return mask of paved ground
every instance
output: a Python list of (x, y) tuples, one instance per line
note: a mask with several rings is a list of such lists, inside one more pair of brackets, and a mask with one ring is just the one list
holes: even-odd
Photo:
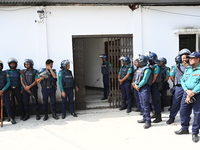
[(200, 148), (200, 142), (194, 144), (191, 139), (191, 133), (188, 135), (175, 135), (173, 131), (180, 129), (179, 118), (178, 116), (175, 123), (171, 125), (166, 125), (166, 121), (168, 118), (168, 111), (163, 112), (163, 122), (156, 124), (152, 124), (152, 127), (148, 129), (143, 129), (143, 124), (138, 124), (137, 120), (142, 118), (139, 114), (135, 112), (128, 114), (124, 111), (120, 111), (117, 109), (91, 109), (93, 110), (77, 111), (78, 117), (75, 118), (69, 115), (64, 119), (55, 120), (50, 117), (50, 119), (44, 122), (42, 119), (38, 121), (35, 120), (35, 116), (31, 116), (31, 118), (24, 122), (16, 118), (17, 124), (13, 125), (8, 122), (4, 121), (4, 127), (0, 128), (0, 138), (1, 136), (0, 145), (1, 149), (6, 150), (14, 149), (15, 150), (33, 150), (37, 149), (48, 150), (62, 149), (64, 148), (70, 150), (114, 150), (153, 149), (157, 150), (160, 149), (164, 150), (185, 149), (195, 150)]

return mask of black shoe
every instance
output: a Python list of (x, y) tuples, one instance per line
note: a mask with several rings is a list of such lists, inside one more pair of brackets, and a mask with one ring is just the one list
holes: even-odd
[(48, 118), (48, 114), (44, 114), (46, 115), (44, 116), (43, 121), (44, 121), (48, 120), (49, 116)]
[(58, 120), (60, 118), (55, 114), (57, 113), (53, 113), (52, 116), (54, 119)]
[(149, 123), (145, 123), (144, 127), (143, 125), (144, 129), (147, 129), (151, 127), (151, 124)]
[(61, 118), (64, 119), (66, 118), (66, 114), (62, 114)]
[(185, 134), (189, 134), (189, 131), (188, 130), (184, 130), (181, 128), (180, 130), (176, 131), (175, 130), (175, 134), (180, 135)]
[(141, 119), (143, 120), (137, 120), (138, 123), (145, 123), (145, 120)]
[(126, 108), (127, 107), (122, 107), (118, 110), (125, 110)]
[(130, 113), (132, 111), (131, 107), (130, 109), (127, 109), (126, 113)]
[(109, 98), (106, 97), (102, 97), (104, 98), (101, 98), (101, 100), (105, 100)]
[(38, 111), (36, 115), (36, 120), (40, 120), (41, 116), (40, 118), (40, 115)]
[(171, 108), (172, 107), (168, 108), (168, 111), (172, 110), (171, 109)]
[(140, 115), (143, 115), (143, 112), (141, 110)]
[(24, 115), (21, 115), (20, 118), (20, 120), (23, 120), (24, 119)]
[(197, 141), (198, 143), (199, 139), (198, 134), (192, 134), (192, 141), (196, 143)]
[(70, 114), (74, 117), (77, 117), (76, 113), (72, 113)]
[(10, 116), (9, 118), (8, 116), (7, 121), (10, 122), (11, 120)]
[(11, 122), (12, 124), (16, 124), (16, 122), (14, 118), (11, 118)]
[(170, 119), (165, 123), (167, 124), (171, 124), (175, 121)]
[(26, 113), (23, 119), (23, 121), (25, 121), (29, 119), (30, 117), (28, 113)]
[(154, 123), (158, 123), (162, 121), (161, 114), (156, 114), (156, 119), (152, 122)]

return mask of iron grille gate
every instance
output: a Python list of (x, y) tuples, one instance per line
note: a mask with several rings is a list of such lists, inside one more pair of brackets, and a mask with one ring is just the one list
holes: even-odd
[(108, 57), (110, 64), (111, 62), (110, 73), (110, 77), (109, 96), (109, 104), (111, 108), (121, 107), (121, 92), (118, 80), (118, 76), (119, 70), (121, 66), (121, 63), (119, 59), (122, 55), (130, 57), (131, 60), (133, 56), (133, 42), (132, 35), (130, 38), (130, 36), (128, 37), (116, 37), (108, 38)]

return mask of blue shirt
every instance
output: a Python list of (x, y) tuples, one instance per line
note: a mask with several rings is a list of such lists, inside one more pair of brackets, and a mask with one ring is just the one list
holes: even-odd
[(198, 94), (200, 91), (200, 64), (194, 69), (193, 70), (192, 66), (188, 66), (185, 71), (183, 76), (181, 80), (181, 84), (183, 89), (185, 90), (183, 91), (191, 90), (196, 94)]
[(148, 81), (152, 71), (150, 70), (152, 69), (148, 68), (144, 71), (144, 75), (143, 78), (140, 82), (138, 86), (140, 88), (144, 86)]

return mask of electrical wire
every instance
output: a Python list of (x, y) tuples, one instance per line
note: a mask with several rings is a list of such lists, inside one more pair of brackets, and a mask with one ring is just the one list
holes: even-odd
[(142, 6), (141, 5), (142, 8), (151, 10), (165, 13), (172, 14), (185, 16), (196, 17), (200, 17), (200, 15), (194, 15), (181, 13), (171, 12), (162, 10), (154, 9), (149, 7), (149, 8)]
[[(27, 9), (34, 7), (35, 6), (29, 6), (31, 7), (26, 7), (14, 9), (7, 10), (5, 9), (1, 9), (0, 7), (0, 11), (17, 11)], [(5, 7), (4, 6), (4, 8), (5, 8)]]

